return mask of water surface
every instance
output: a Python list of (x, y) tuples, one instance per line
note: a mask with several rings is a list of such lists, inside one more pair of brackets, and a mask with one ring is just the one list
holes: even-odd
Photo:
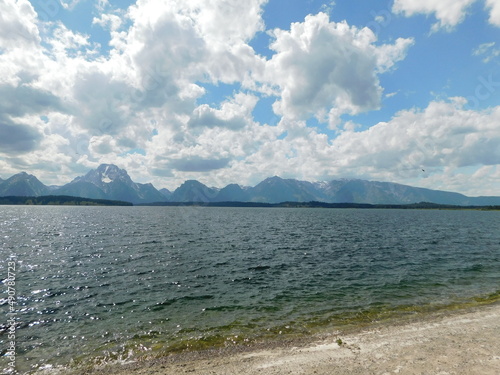
[[(315, 328), (332, 329), (387, 315), (406, 313), (456, 304), (498, 293), (500, 280), (500, 213), (480, 211), (345, 209), (154, 207), (55, 207), (3, 206), (0, 211), (1, 279), (7, 279), (7, 262), (11, 256), (16, 262), (17, 369), (22, 372), (55, 366), (74, 366), (146, 355), (162, 355), (174, 351), (311, 333)], [(4, 318), (8, 310), (7, 288), (4, 282), (1, 305)], [(1, 337), (3, 349), (7, 342), (5, 332)]]

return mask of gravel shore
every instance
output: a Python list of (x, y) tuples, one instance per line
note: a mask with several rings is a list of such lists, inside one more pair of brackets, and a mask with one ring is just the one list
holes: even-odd
[(288, 342), (244, 348), (185, 354), (121, 365), (106, 366), (86, 374), (146, 375), (215, 374), (219, 375), (250, 374), (272, 375), (293, 374), (315, 375), (328, 374), (437, 374), (441, 375), (464, 374), (500, 375), (500, 305), (496, 304), (465, 312), (431, 315), (419, 320), (381, 324), (355, 332), (335, 332), (308, 342)]

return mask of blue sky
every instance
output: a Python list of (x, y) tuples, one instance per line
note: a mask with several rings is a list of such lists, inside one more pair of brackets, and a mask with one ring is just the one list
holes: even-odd
[(90, 0), (5, 0), (0, 6), (0, 96), (0, 178), (24, 171), (34, 174), (46, 184), (63, 184), (102, 163), (113, 163), (127, 170), (134, 180), (174, 189), (187, 179), (196, 179), (208, 185), (221, 187), (233, 182), (251, 186), (272, 175), (314, 181), (342, 178), (358, 178), (395, 182), (474, 195), (500, 195), (500, 2), (496, 0), (443, 0), (434, 4), (415, 0), (351, 1), (220, 0), (200, 1), (148, 0), (130, 1)]

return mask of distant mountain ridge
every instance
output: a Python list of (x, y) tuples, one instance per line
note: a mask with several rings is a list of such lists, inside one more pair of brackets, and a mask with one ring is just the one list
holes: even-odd
[(50, 189), (38, 180), (35, 176), (26, 173), (26, 172), (22, 172), (0, 182), (0, 196), (7, 196), (11, 195), (18, 196), (38, 196), (47, 195), (50, 193)]
[(84, 198), (116, 200), (137, 204), (159, 202), (252, 202), (257, 203), (308, 202), (376, 204), (409, 204), (425, 202), (447, 205), (474, 206), (500, 205), (500, 197), (470, 197), (457, 193), (413, 187), (395, 183), (371, 181), (356, 179), (342, 179), (325, 182), (312, 182), (281, 178), (277, 176), (268, 178), (253, 187), (243, 187), (237, 184), (230, 184), (221, 189), (209, 187), (196, 180), (188, 180), (172, 192), (167, 189), (157, 190), (151, 183), (143, 184), (134, 182), (125, 170), (111, 164), (102, 164), (97, 168), (61, 187), (47, 187), (34, 176), (23, 172), (4, 180), (0, 179), (0, 196), (31, 196), (64, 195)]
[(123, 169), (111, 164), (101, 164), (97, 169), (89, 171), (85, 176), (78, 177), (69, 183), (54, 191), (53, 194), (58, 194), (88, 198), (99, 199), (106, 199), (131, 202), (132, 203), (148, 203), (165, 200), (165, 196), (161, 193), (151, 184), (142, 184), (133, 182), (127, 172)]

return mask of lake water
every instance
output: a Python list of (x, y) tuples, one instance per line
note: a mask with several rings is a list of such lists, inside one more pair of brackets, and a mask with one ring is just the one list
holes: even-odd
[(3, 361), (0, 368), (6, 369), (8, 295), (7, 278), (8, 261), (16, 263), (16, 367), (21, 372), (60, 366), (78, 366), (150, 355), (163, 355), (172, 352), (309, 334), (318, 330), (334, 330), (349, 324), (363, 324), (372, 320), (455, 306), (482, 298), (493, 298), (500, 293), (500, 212), (486, 211), (321, 209), (265, 208), (4, 206), (0, 208), (0, 242), (2, 291), (1, 312)]

